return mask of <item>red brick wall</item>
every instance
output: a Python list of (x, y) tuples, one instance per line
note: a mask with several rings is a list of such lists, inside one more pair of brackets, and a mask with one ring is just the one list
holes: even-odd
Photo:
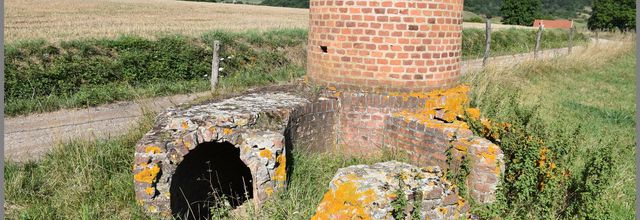
[(308, 77), (316, 83), (327, 86), (332, 86), (343, 90), (370, 91), (427, 91), (437, 88), (449, 87), (457, 82), (460, 74), (461, 41), (463, 0), (405, 1), (373, 0), (310, 0), (310, 25), (308, 48)]

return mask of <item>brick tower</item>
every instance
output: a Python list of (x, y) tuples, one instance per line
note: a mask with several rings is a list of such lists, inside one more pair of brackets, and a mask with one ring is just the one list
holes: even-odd
[(308, 76), (314, 83), (347, 91), (376, 92), (424, 92), (439, 88), (446, 88), (455, 84), (460, 76), (460, 70), (463, 0), (434, 0), (430, 1), (410, 0), (311, 0), (308, 49)]

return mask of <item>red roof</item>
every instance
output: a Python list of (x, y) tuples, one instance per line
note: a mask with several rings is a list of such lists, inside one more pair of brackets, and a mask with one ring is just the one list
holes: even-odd
[(544, 28), (554, 28), (565, 29), (569, 29), (573, 27), (573, 21), (571, 20), (535, 20), (533, 24), (533, 27), (538, 27), (542, 25), (543, 25)]

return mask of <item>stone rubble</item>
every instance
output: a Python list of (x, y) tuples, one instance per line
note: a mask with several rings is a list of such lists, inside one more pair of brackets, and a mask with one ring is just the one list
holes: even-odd
[(466, 219), (469, 215), (469, 205), (457, 193), (457, 188), (446, 180), (440, 168), (436, 166), (420, 168), (412, 165), (395, 161), (391, 161), (370, 165), (357, 165), (339, 169), (330, 183), (329, 191), (325, 194), (312, 219), (316, 220), (333, 219), (394, 219), (394, 201), (401, 199), (397, 190), (401, 188), (407, 202), (406, 207), (400, 208), (409, 219), (417, 210), (421, 219)]

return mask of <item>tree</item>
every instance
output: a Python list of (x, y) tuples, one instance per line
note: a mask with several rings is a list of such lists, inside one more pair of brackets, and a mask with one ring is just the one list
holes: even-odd
[(634, 0), (594, 0), (592, 8), (593, 8), (591, 15), (588, 21), (588, 27), (592, 30), (610, 30), (616, 28), (625, 31), (635, 29), (635, 19), (636, 9)]
[(503, 17), (502, 22), (506, 24), (521, 25), (532, 25), (534, 20), (541, 16), (541, 0), (504, 0), (502, 6), (500, 10)]

